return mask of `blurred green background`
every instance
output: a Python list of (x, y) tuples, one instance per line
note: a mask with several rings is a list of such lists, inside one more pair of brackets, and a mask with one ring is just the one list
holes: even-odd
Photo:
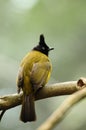
[[(39, 36), (42, 32), (44, 34), (46, 39), (46, 43), (50, 46), (56, 48), (50, 53), (50, 57), (53, 65), (52, 75), (49, 84), (59, 82), (77, 80), (80, 76), (86, 77), (86, 0), (0, 0), (0, 95), (4, 95), (12, 93), (16, 93), (16, 78), (20, 62), (23, 57), (29, 51), (39, 42)], [(62, 102), (68, 96), (56, 97), (39, 101), (36, 102), (37, 121), (33, 123), (29, 123), (25, 124), (19, 121), (19, 117), (20, 111), (21, 106), (8, 110), (4, 116), (0, 125), (0, 130), (34, 130), (55, 110), (57, 109)], [(84, 100), (75, 106), (67, 116), (54, 130), (69, 130), (67, 129), (74, 130), (86, 130), (86, 101)]]

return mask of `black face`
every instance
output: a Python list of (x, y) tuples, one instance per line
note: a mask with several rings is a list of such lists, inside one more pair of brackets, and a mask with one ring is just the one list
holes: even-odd
[(53, 48), (49, 48), (45, 42), (44, 36), (42, 35), (40, 35), (40, 38), (39, 45), (38, 45), (32, 49), (35, 50), (36, 50), (41, 52), (48, 56), (49, 51), (55, 49)]

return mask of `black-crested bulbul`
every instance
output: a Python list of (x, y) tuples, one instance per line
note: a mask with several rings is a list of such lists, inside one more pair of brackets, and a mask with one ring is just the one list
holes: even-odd
[(20, 120), (24, 122), (33, 121), (37, 120), (36, 119), (35, 107), (34, 96), (38, 89), (45, 86), (45, 85), (48, 81), (50, 77), (52, 66), (50, 61), (48, 57), (49, 51), (55, 49), (53, 48), (49, 48), (45, 42), (44, 36), (42, 35), (40, 35), (40, 37), (39, 44), (30, 51), (32, 52), (30, 52), (25, 56), (21, 62), (18, 74), (17, 82), (18, 90), (18, 94), (22, 88), (23, 92), (23, 98), (21, 111)]

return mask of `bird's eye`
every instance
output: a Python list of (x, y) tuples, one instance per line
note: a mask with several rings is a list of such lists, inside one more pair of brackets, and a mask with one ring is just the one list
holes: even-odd
[(42, 50), (45, 50), (45, 47), (42, 47)]

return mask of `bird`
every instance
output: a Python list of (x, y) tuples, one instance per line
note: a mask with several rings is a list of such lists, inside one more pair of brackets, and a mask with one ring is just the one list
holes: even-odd
[(52, 66), (51, 62), (48, 56), (50, 51), (54, 49), (55, 48), (50, 48), (45, 42), (45, 38), (43, 34), (40, 34), (40, 36), (38, 44), (34, 47), (33, 48), (31, 51), (26, 54), (26, 55), (21, 61), (19, 68), (17, 79), (17, 90), (19, 94), (21, 90), (22, 92), (23, 90), (22, 108), (21, 106), (20, 120), (25, 123), (27, 122), (31, 122), (36, 120), (35, 103), (35, 95), (39, 89), (45, 86), (49, 79), (51, 74)]

